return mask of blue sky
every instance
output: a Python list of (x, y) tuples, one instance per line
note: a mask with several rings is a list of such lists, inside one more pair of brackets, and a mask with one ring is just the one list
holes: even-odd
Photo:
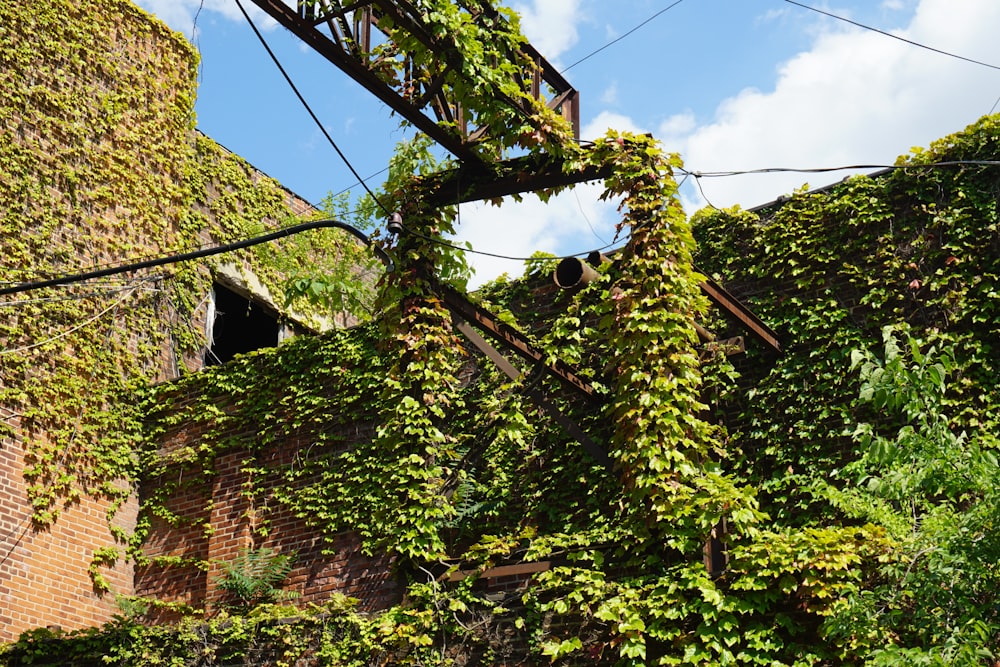
[[(581, 94), (583, 137), (596, 138), (608, 128), (652, 132), (668, 150), (680, 152), (688, 169), (707, 172), (782, 167), (804, 168), (892, 163), (898, 155), (966, 126), (993, 109), (1000, 95), (1000, 70), (935, 53), (822, 15), (783, 0), (683, 0), (667, 10), (674, 0), (515, 0), (509, 4), (522, 14), (522, 27), (535, 47), (562, 70), (660, 13), (637, 31), (564, 72)], [(300, 105), (231, 0), (137, 0), (140, 5), (192, 40), (202, 54), (197, 112), (199, 129), (312, 202), (327, 194), (359, 186)], [(367, 177), (385, 168), (395, 143), (404, 137), (389, 111), (346, 76), (243, 0), (292, 78), (358, 172)], [(521, 257), (540, 250), (562, 254), (585, 252), (611, 241), (615, 209), (598, 202), (599, 186), (585, 184), (544, 205), (530, 196), (520, 205), (462, 206), (458, 237), (482, 251)], [(806, 4), (932, 47), (1000, 67), (1000, 1), (984, 0), (802, 0)], [(699, 190), (690, 179), (682, 191), (689, 213), (709, 202), (718, 206), (762, 204), (805, 183), (818, 187), (844, 177), (847, 172), (822, 175), (785, 174), (703, 178)], [(474, 256), (477, 283), (504, 271), (520, 275), (522, 263)]]

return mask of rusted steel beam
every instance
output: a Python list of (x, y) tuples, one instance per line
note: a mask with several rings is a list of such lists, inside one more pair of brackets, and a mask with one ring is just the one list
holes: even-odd
[(458, 582), (470, 577), (474, 577), (478, 579), (488, 579), (509, 576), (515, 576), (540, 573), (551, 569), (552, 561), (539, 561), (537, 562), (526, 562), (492, 567), (485, 569), (458, 569), (447, 574), (447, 582)]
[[(370, 0), (362, 2), (299, 0), (295, 9), (282, 0), (251, 0), (262, 10), (359, 83), (377, 98), (465, 163), (486, 166), (476, 149), (475, 143), (486, 138), (484, 128), (467, 131), (466, 124), (476, 124), (476, 103), (471, 103), (463, 110), (451, 91), (456, 83), (472, 86), (461, 69), (462, 53), (450, 35), (437, 36), (428, 29), (421, 10), (406, 0)], [(579, 132), (579, 94), (532, 46), (523, 43), (517, 53), (507, 54), (508, 59), (523, 56), (530, 62), (516, 78), (530, 92), (570, 120), (577, 137)], [(400, 53), (387, 61), (400, 77), (399, 82), (380, 76), (371, 57), (372, 29), (378, 30), (381, 20), (390, 21), (435, 54), (435, 62), (422, 64), (418, 77), (402, 77), (408, 54)], [(458, 0), (458, 5), (476, 21), (505, 21), (503, 17), (487, 3), (476, 0)], [(531, 104), (484, 87), (480, 94), (484, 103), (496, 97), (530, 122), (534, 119)], [(435, 82), (425, 88), (423, 83), (411, 88), (415, 81)], [(431, 115), (440, 116), (440, 125)], [(325, 24), (329, 35), (320, 29)]]
[[(580, 443), (591, 457), (610, 471), (613, 470), (613, 464), (604, 449), (592, 439), (573, 421), (567, 417), (550, 401), (542, 395), (540, 391), (529, 386), (525, 388), (525, 393), (534, 403), (567, 432), (571, 436)], [(512, 363), (491, 345), (464, 319), (453, 309), (455, 324), (459, 331), (488, 358), (492, 361), (509, 377), (514, 380), (518, 379), (522, 374)]]
[(347, 52), (333, 40), (322, 33), (308, 20), (279, 0), (252, 0), (255, 4), (308, 45), (355, 80), (378, 99), (397, 112), (463, 162), (482, 163), (477, 153), (459, 137), (424, 114), (420, 108), (410, 103), (396, 90), (383, 81), (362, 61)]
[(510, 195), (572, 185), (588, 181), (604, 179), (612, 174), (612, 165), (588, 165), (576, 171), (564, 172), (562, 161), (554, 161), (543, 155), (531, 155), (498, 162), (491, 170), (469, 165), (463, 165), (455, 169), (423, 178), (414, 197), (433, 206), (443, 206), (504, 197)]
[(497, 318), (485, 309), (474, 304), (456, 290), (444, 284), (438, 284), (432, 289), (451, 311), (463, 319), (477, 325), (490, 336), (533, 364), (540, 366), (550, 375), (562, 381), (565, 385), (590, 398), (596, 396), (593, 387), (564, 362), (558, 361), (548, 364), (545, 353), (539, 350), (522, 334)]
[(774, 351), (779, 353), (782, 351), (780, 342), (776, 333), (761, 320), (747, 307), (722, 287), (707, 277), (699, 285), (701, 289), (711, 301), (744, 326), (747, 331)]
[[(543, 88), (547, 86), (553, 93), (553, 97), (549, 104), (550, 108), (559, 110), (572, 125), (575, 138), (579, 139), (580, 120), (579, 93), (557, 69), (553, 66), (529, 43), (521, 45), (521, 52), (534, 62), (537, 69), (539, 82), (538, 87), (533, 89), (536, 99), (540, 95)], [(495, 20), (499, 19), (499, 14), (489, 0), (478, 0), (478, 5), (484, 14)], [(532, 78), (536, 78), (533, 72)]]

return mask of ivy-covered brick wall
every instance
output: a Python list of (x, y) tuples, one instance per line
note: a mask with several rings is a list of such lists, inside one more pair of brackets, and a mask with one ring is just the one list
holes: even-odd
[[(398, 601), (402, 591), (388, 555), (365, 556), (358, 534), (346, 530), (326, 531), (322, 512), (310, 507), (309, 494), (316, 492), (324, 477), (337, 474), (335, 461), (373, 436), (373, 402), (383, 369), (372, 350), (365, 329), (331, 332), (326, 339), (293, 340), (276, 349), (264, 350), (179, 380), (158, 391), (148, 419), (153, 435), (142, 486), (144, 509), (136, 540), (137, 573), (136, 592), (167, 603), (161, 618), (182, 607), (219, 609), (240, 602), (218, 586), (225, 565), (233, 563), (243, 552), (266, 549), (295, 558), (285, 585), (303, 603), (325, 603), (334, 593), (359, 598), (363, 610), (385, 609)], [(337, 349), (341, 356), (328, 356)]]
[(898, 160), (898, 167), (873, 176), (857, 176), (816, 192), (801, 192), (755, 211), (704, 209), (696, 219), (700, 267), (722, 280), (780, 332), (786, 342), (786, 353), (763, 377), (747, 370), (755, 386), (730, 407), (730, 435), (741, 444), (747, 474), (767, 489), (779, 512), (794, 515), (805, 501), (800, 491), (818, 471), (838, 472), (855, 457), (857, 444), (852, 438), (858, 380), (850, 371), (852, 350), (878, 348), (885, 325), (911, 330), (924, 344), (952, 348), (959, 366), (951, 388), (955, 426), (986, 434), (995, 430), (997, 344), (998, 224), (1000, 177), (994, 162), (998, 154), (998, 117), (991, 116)]
[[(176, 232), (183, 227), (185, 171), (189, 152), (195, 59), (187, 46), (128, 3), (5, 3), (0, 10), (0, 239), (3, 252), (2, 281), (16, 283), (81, 271), (98, 265), (177, 246)], [(78, 628), (107, 618), (117, 610), (113, 596), (97, 597), (88, 571), (95, 555), (114, 543), (108, 526), (127, 531), (134, 522), (135, 504), (128, 501), (128, 486), (114, 470), (81, 472), (76, 464), (97, 453), (89, 449), (96, 433), (117, 426), (103, 399), (112, 392), (127, 396), (135, 376), (159, 374), (166, 323), (159, 318), (169, 285), (162, 277), (132, 276), (119, 281), (3, 299), (0, 411), (5, 475), (12, 485), (0, 508), (5, 523), (0, 544), (0, 638), (10, 639), (26, 628), (49, 625)], [(131, 567), (104, 568), (107, 584), (117, 590), (131, 589)]]
[[(34, 281), (245, 238), (316, 215), (315, 208), (193, 129), (198, 57), (188, 42), (126, 0), (61, 0), (43, 3), (3, 3), (0, 7), (0, 252), (0, 283), (9, 284)], [(214, 266), (224, 262), (250, 272), (280, 305), (283, 281), (315, 259), (337, 263), (341, 241), (336, 232), (325, 230), (205, 263), (164, 266), (160, 270), (17, 294), (0, 300), (0, 638), (12, 639), (27, 628), (49, 625), (72, 629), (100, 623), (119, 611), (118, 596), (132, 594), (133, 571), (123, 558), (136, 515), (137, 396), (144, 386), (200, 368), (205, 344), (205, 322)]]
[[(463, 263), (439, 237), (454, 230), (455, 211), (426, 204), (420, 161), (391, 176), (379, 201), (402, 214), (407, 231), (392, 246), (397, 268), (381, 283), (379, 324), (295, 342), (143, 393), (102, 394), (113, 417), (79, 421), (81, 434), (110, 433), (77, 452), (71, 409), (67, 441), (47, 451), (33, 438), (36, 517), (51, 524), (71, 491), (123, 504), (112, 482), (123, 478), (144, 489), (132, 536), (94, 556), (93, 583), (104, 586), (124, 547), (167, 599), (123, 599), (123, 614), (102, 628), (68, 635), (28, 632), (4, 656), (102, 656), (128, 664), (465, 664), (782, 665), (990, 664), (999, 657), (1000, 468), (996, 435), (997, 121), (991, 117), (908, 158), (887, 179), (854, 179), (822, 194), (799, 194), (767, 212), (708, 211), (690, 221), (681, 209), (673, 173), (681, 162), (647, 138), (614, 133), (583, 147), (552, 112), (536, 104), (540, 133), (516, 124), (486, 151), (515, 145), (566, 170), (601, 167), (607, 197), (623, 197), (620, 232), (629, 239), (618, 260), (534, 332), (547, 357), (573, 364), (594, 388), (594, 400), (570, 401), (529, 366), (516, 381), (485, 364), (469, 375), (468, 355), (431, 274), (457, 279)], [(782, 335), (786, 353), (756, 376), (737, 381), (725, 359), (699, 354), (696, 322), (714, 328), (693, 262), (703, 270), (763, 287), (747, 295), (753, 309)], [(460, 36), (467, 65), (511, 95), (521, 89), (492, 48), (518, 42), (516, 17), (481, 26), (453, 0), (427, 0), (435, 32)], [(344, 582), (327, 568), (340, 556), (371, 558), (372, 571), (400, 578), (401, 601), (378, 613), (358, 613), (358, 603), (323, 586)], [(526, 588), (478, 585), (475, 577), (451, 578), (460, 570), (486, 571), (511, 563), (544, 563)], [(537, 389), (608, 452), (609, 467), (596, 461), (531, 399)], [(206, 188), (195, 167), (186, 172), (191, 210), (231, 191)], [(483, 292), (505, 319), (519, 284)], [(720, 569), (705, 564), (705, 543), (722, 539), (729, 559)], [(185, 596), (164, 571), (174, 564), (201, 588)], [(713, 405), (741, 416), (728, 432), (709, 419)], [(480, 108), (491, 128), (511, 126), (491, 101)], [(325, 604), (275, 605), (314, 590)], [(254, 209), (234, 200), (225, 219), (236, 223)], [(190, 214), (180, 228), (196, 236), (205, 219)], [(24, 384), (16, 408), (38, 406)], [(172, 614), (177, 623), (149, 625), (150, 616)], [(417, 60), (431, 55), (412, 43)]]
[[(416, 665), (432, 656), (510, 664), (553, 656), (558, 664), (722, 663), (739, 664), (905, 664), (907, 656), (989, 655), (996, 635), (993, 520), (998, 497), (995, 453), (997, 242), (996, 118), (989, 118), (900, 162), (899, 169), (874, 178), (860, 177), (756, 211), (703, 211), (695, 220), (699, 266), (728, 284), (782, 339), (784, 354), (773, 355), (751, 341), (734, 378), (724, 364), (701, 358), (705, 404), (698, 410), (728, 424), (700, 465), (715, 458), (726, 473), (710, 482), (736, 498), (727, 478), (754, 500), (727, 504), (720, 514), (749, 522), (724, 536), (730, 560), (720, 572), (704, 567), (701, 550), (719, 515), (704, 517), (686, 540), (645, 534), (659, 524), (675, 530), (704, 506), (687, 496), (660, 509), (677, 517), (660, 524), (635, 507), (637, 524), (615, 534), (627, 515), (622, 495), (637, 493), (626, 476), (600, 469), (542, 414), (527, 407), (506, 411), (519, 394), (483, 364), (462, 382), (426, 373), (427, 364), (407, 355), (412, 373), (427, 380), (421, 394), (399, 396), (396, 383), (413, 378), (394, 374), (374, 325), (295, 343), (174, 384), (151, 413), (153, 489), (139, 523), (148, 525), (146, 556), (159, 558), (164, 533), (187, 530), (181, 512), (155, 515), (178, 498), (198, 497), (212, 513), (191, 517), (223, 545), (201, 567), (216, 574), (202, 600), (219, 609), (224, 566), (249, 546), (297, 557), (282, 586), (316, 602), (349, 591), (374, 616), (323, 606), (321, 625), (347, 619), (363, 634), (338, 643), (370, 658), (371, 642), (405, 647), (391, 662)], [(494, 285), (480, 294), (541, 338), (554, 356), (571, 361), (596, 382), (606, 381), (618, 351), (658, 328), (646, 324), (617, 341), (602, 328), (621, 320), (615, 290), (597, 284), (579, 294), (541, 295), (524, 283)], [(387, 427), (369, 429), (399, 405), (420, 406), (446, 406), (453, 443), (436, 449), (374, 449)], [(313, 598), (312, 573), (332, 562), (352, 573), (371, 565), (389, 568), (407, 595), (388, 609), (345, 579)], [(422, 536), (398, 511), (416, 497), (398, 469), (411, 463), (415, 477), (434, 463), (442, 466), (423, 508), (444, 550), (417, 555), (395, 552), (386, 532), (410, 550)], [(610, 412), (559, 400), (559, 405), (599, 441), (607, 444)], [(486, 572), (512, 562), (537, 565), (550, 565), (506, 579), (451, 579), (446, 565)], [(629, 391), (617, 405), (640, 424), (654, 408), (647, 391)], [(299, 608), (297, 638), (309, 644), (318, 616)], [(698, 319), (718, 334), (741, 334), (711, 311)], [(632, 281), (635, 258), (625, 257), (605, 271)], [(880, 331), (886, 324), (910, 339), (904, 352)], [(345, 526), (355, 526), (362, 550), (341, 542)], [(413, 436), (416, 422), (400, 420), (389, 435)], [(653, 502), (664, 489), (679, 489), (676, 476), (649, 489)], [(405, 342), (418, 351), (427, 339), (404, 329)], [(407, 302), (402, 314), (425, 316), (428, 309)], [(954, 617), (935, 615), (940, 600), (948, 600)], [(639, 349), (639, 368), (660, 358)], [(649, 264), (652, 273), (675, 261), (658, 257)], [(455, 348), (449, 363), (461, 368), (467, 359)], [(676, 457), (677, 434), (660, 451)], [(431, 389), (453, 386), (456, 395), (436, 396)], [(631, 548), (642, 548), (642, 559), (620, 558)], [(690, 306), (642, 313), (692, 313)], [(170, 458), (182, 441), (190, 458)], [(365, 549), (393, 557), (369, 561)], [(675, 369), (652, 375), (670, 381)], [(644, 465), (660, 465), (654, 450)], [(334, 554), (314, 549), (320, 539)], [(679, 412), (664, 406), (668, 421)]]

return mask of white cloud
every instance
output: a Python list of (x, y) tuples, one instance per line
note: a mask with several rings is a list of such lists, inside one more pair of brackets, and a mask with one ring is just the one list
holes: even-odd
[(690, 110), (685, 112), (671, 116), (662, 122), (659, 126), (656, 136), (664, 145), (668, 150), (675, 151), (674, 147), (683, 141), (685, 137), (691, 133), (697, 126), (695, 115)]
[[(782, 64), (773, 91), (747, 89), (719, 104), (713, 121), (693, 130), (678, 146), (689, 168), (704, 171), (781, 167), (810, 168), (866, 163), (887, 164), (914, 145), (926, 145), (932, 140), (958, 130), (988, 112), (1000, 89), (1000, 76), (996, 71), (912, 46), (869, 31), (826, 25), (811, 49)], [(945, 0), (921, 0), (910, 24), (898, 35), (917, 42), (984, 61), (996, 60), (995, 36), (1000, 27), (1000, 4), (992, 0), (968, 0), (960, 4)], [(842, 174), (811, 175), (785, 174), (702, 180), (707, 199), (719, 207), (736, 203), (746, 206), (764, 203), (809, 181), (813, 187), (837, 180)]]
[(619, 101), (618, 89), (617, 82), (612, 82), (612, 84), (602, 92), (600, 99), (601, 103), (610, 106), (614, 106), (618, 105)]
[(532, 0), (531, 4), (514, 3), (513, 8), (521, 17), (521, 29), (532, 45), (550, 62), (556, 63), (561, 55), (574, 46), (579, 40), (577, 25), (581, 19), (580, 0)]
[(783, 6), (770, 9), (756, 19), (755, 23), (759, 25), (781, 20), (785, 18), (791, 14), (791, 7), (787, 6)]
[[(470, 242), (475, 250), (513, 257), (527, 257), (539, 250), (558, 255), (583, 253), (606, 246), (614, 240), (614, 226), (618, 218), (615, 203), (598, 201), (604, 186), (599, 183), (583, 183), (552, 198), (545, 204), (533, 195), (527, 195), (520, 204), (508, 198), (499, 208), (482, 202), (462, 206), (457, 238), (461, 242)], [(470, 259), (477, 269), (471, 285), (477, 286), (505, 272), (515, 277), (524, 273), (524, 261), (508, 260), (472, 254)]]
[(581, 128), (580, 137), (585, 140), (595, 140), (605, 135), (609, 129), (636, 134), (640, 134), (648, 132), (648, 130), (643, 129), (638, 125), (629, 117), (618, 113), (607, 111), (603, 111), (596, 116), (593, 120)]
[[(220, 16), (228, 20), (241, 21), (245, 20), (236, 3), (231, 0), (133, 0), (142, 8), (158, 17), (172, 29), (183, 34), (190, 39), (194, 33), (196, 22), (212, 20)], [(278, 24), (248, 0), (243, 4), (249, 14), (260, 29), (272, 29)]]
[[(1000, 92), (1000, 75), (994, 70), (912, 46), (886, 36), (822, 19), (817, 25), (812, 47), (781, 64), (772, 90), (745, 89), (720, 102), (711, 121), (699, 125), (689, 111), (663, 119), (656, 129), (667, 150), (680, 152), (688, 168), (703, 171), (740, 170), (777, 167), (807, 168), (865, 164), (891, 164), (899, 154), (961, 129), (989, 111)], [(596, 241), (577, 211), (576, 201), (563, 196), (546, 206), (532, 199), (515, 210), (507, 207), (463, 213), (461, 236), (479, 249), (519, 255), (556, 248), (584, 250)], [(997, 62), (995, 36), (1000, 30), (1000, 4), (994, 0), (919, 0), (909, 23), (896, 34), (910, 40), (986, 62)], [(701, 180), (705, 195), (713, 204), (750, 206), (765, 203), (806, 183), (816, 187), (840, 180), (847, 172), (818, 174), (751, 175)], [(643, 133), (644, 127), (628, 116), (605, 110), (580, 131), (583, 139), (595, 139), (609, 128)], [(600, 208), (595, 202), (598, 185), (580, 191), (580, 200), (593, 208), (601, 229), (611, 230), (617, 215), (613, 207)], [(520, 272), (520, 265), (501, 266), (490, 260), (478, 260), (481, 281), (501, 271)], [(692, 182), (681, 193), (688, 212), (705, 203)]]

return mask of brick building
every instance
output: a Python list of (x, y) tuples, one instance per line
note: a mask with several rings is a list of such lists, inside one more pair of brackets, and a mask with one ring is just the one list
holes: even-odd
[[(135, 527), (137, 500), (121, 476), (131, 464), (124, 446), (118, 471), (82, 474), (103, 437), (128, 423), (113, 407), (134, 402), (134, 392), (145, 383), (167, 380), (258, 347), (274, 345), (295, 331), (323, 327), (325, 322), (288, 315), (277, 305), (281, 279), (296, 265), (276, 262), (281, 246), (224, 256), (220, 259), (3, 297), (0, 366), (0, 640), (11, 640), (30, 627), (55, 626), (70, 629), (100, 624), (118, 611), (114, 595), (132, 593), (133, 567), (122, 564), (123, 538)], [(312, 206), (193, 129), (197, 55), (182, 38), (126, 0), (93, 0), (85, 2), (5, 3), (0, 14), (0, 202), (0, 243), (4, 248), (0, 279), (9, 286), (241, 239), (312, 216)], [(316, 234), (316, 244), (337, 242), (324, 230)]]

